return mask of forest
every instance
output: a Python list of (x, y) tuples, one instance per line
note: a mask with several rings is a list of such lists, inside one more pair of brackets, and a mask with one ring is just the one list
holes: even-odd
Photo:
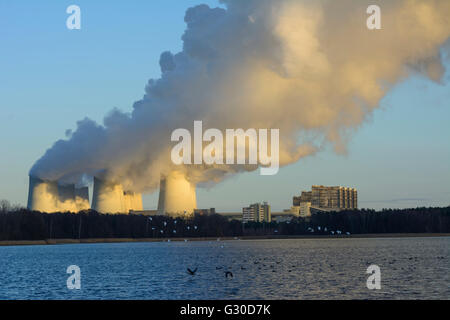
[(218, 214), (210, 215), (196, 215), (190, 219), (172, 218), (164, 216), (122, 215), (101, 214), (91, 210), (78, 213), (54, 213), (50, 214), (30, 211), (16, 207), (0, 206), (0, 240), (88, 239), (102, 238), (185, 238), (259, 236), (332, 235), (388, 233), (450, 233), (450, 207), (438, 208), (386, 209), (381, 211), (369, 210), (356, 210), (313, 214), (309, 219), (297, 218), (285, 222), (255, 223), (242, 224), (239, 220), (230, 220)]

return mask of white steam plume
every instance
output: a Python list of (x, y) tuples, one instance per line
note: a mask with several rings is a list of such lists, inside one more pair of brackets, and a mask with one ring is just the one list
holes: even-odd
[[(176, 54), (165, 52), (160, 57), (161, 78), (149, 81), (143, 98), (135, 103), (131, 114), (114, 110), (106, 116), (102, 126), (86, 118), (78, 123), (78, 128), (65, 140), (57, 141), (31, 169), (30, 174), (48, 180), (105, 172), (109, 178), (122, 183), (125, 189), (140, 192), (151, 191), (158, 187), (160, 175), (173, 169), (170, 159), (170, 133), (177, 128), (192, 128), (194, 120), (203, 120), (203, 128), (280, 128), (280, 165), (286, 165), (312, 154), (327, 143), (331, 143), (337, 152), (343, 152), (349, 135), (362, 124), (379, 104), (381, 98), (397, 83), (413, 73), (420, 73), (437, 82), (442, 78), (441, 50), (450, 36), (450, 0), (394, 0), (376, 1), (382, 11), (382, 30), (368, 30), (366, 8), (374, 1), (350, 0), (245, 0), (224, 0), (225, 9), (201, 5), (188, 9), (185, 16), (187, 28), (183, 36), (183, 51)], [(218, 182), (227, 175), (242, 170), (255, 170), (255, 166), (222, 166), (184, 166), (188, 178), (197, 182)]]

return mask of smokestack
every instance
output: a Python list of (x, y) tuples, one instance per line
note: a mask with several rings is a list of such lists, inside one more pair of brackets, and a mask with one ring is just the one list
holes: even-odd
[(185, 175), (177, 171), (173, 171), (167, 176), (162, 178), (160, 184), (160, 191), (158, 205), (158, 214), (162, 215), (165, 214), (174, 217), (192, 215), (195, 208), (197, 208), (196, 199), (196, 194), (195, 185), (190, 182), (186, 179)]
[(94, 184), (93, 197), (92, 208), (98, 212), (103, 213), (125, 213), (126, 209), (124, 205), (124, 194), (122, 186), (119, 184), (117, 184), (94, 177)]
[(31, 176), (29, 178), (29, 191), (27, 209), (35, 211), (39, 211), (48, 213), (57, 212), (59, 208), (58, 207), (58, 199), (59, 199), (57, 182), (53, 181), (45, 181), (35, 177)]
[(77, 211), (89, 210), (90, 209), (89, 196), (89, 188), (87, 187), (82, 187), (80, 188), (76, 188), (75, 191), (75, 201), (77, 209)]

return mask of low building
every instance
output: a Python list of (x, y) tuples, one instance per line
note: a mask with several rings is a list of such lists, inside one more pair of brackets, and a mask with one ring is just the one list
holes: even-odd
[(216, 212), (215, 208), (210, 208), (208, 209), (194, 209), (194, 215), (211, 215), (216, 214)]
[(302, 202), (300, 203), (299, 216), (303, 218), (306, 218), (311, 216), (311, 202)]
[(298, 206), (291, 206), (291, 207), (288, 211), (295, 216), (299, 216), (300, 214), (300, 208), (302, 207)]
[(158, 215), (158, 214), (157, 210), (130, 210), (129, 214), (140, 215), (149, 216), (153, 216)]
[(278, 223), (281, 223), (290, 221), (297, 216), (289, 212), (283, 211), (284, 212), (280, 212), (272, 213), (272, 220)]
[(242, 220), (242, 212), (218, 212), (216, 213), (228, 219), (229, 220)]

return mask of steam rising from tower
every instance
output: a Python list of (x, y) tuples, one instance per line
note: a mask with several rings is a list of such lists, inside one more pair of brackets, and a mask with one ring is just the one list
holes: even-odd
[(128, 191), (124, 192), (122, 185), (109, 181), (95, 177), (94, 178), (94, 187), (92, 208), (97, 211), (103, 213), (129, 213), (131, 210), (138, 211), (143, 209), (142, 202), (142, 198), (141, 194)]
[[(75, 180), (84, 174), (94, 175), (103, 170), (107, 172), (103, 182), (95, 182), (93, 207), (101, 211), (120, 211), (124, 190), (139, 193), (153, 191), (159, 187), (161, 175), (166, 176), (161, 185), (160, 211), (176, 213), (195, 208), (195, 189), (190, 183), (198, 185), (215, 183), (238, 172), (256, 170), (257, 166), (222, 164), (175, 167), (170, 160), (171, 132), (178, 128), (190, 128), (194, 120), (202, 120), (205, 127), (221, 129), (223, 133), (228, 128), (280, 128), (280, 165), (286, 165), (313, 154), (328, 144), (333, 146), (336, 152), (345, 152), (347, 140), (370, 116), (390, 89), (411, 74), (421, 74), (437, 82), (442, 80), (444, 68), (441, 62), (450, 33), (450, 0), (378, 0), (377, 4), (382, 8), (382, 30), (368, 30), (366, 23), (367, 1), (336, 0), (221, 0), (226, 8), (212, 8), (202, 5), (188, 9), (185, 16), (187, 27), (183, 37), (183, 50), (177, 53), (165, 52), (160, 56), (161, 78), (148, 81), (143, 99), (134, 103), (131, 114), (114, 109), (106, 116), (102, 126), (89, 119), (81, 120), (67, 139), (57, 141), (30, 169), (30, 190), (31, 206), (52, 209), (56, 185), (47, 181), (58, 181), (68, 176)], [(174, 170), (183, 171), (184, 178), (170, 176)]]
[(79, 188), (75, 188), (75, 198), (76, 206), (78, 211), (82, 210), (86, 210), (90, 209), (89, 195), (89, 191), (88, 187), (83, 187)]
[(59, 184), (55, 181), (44, 181), (31, 175), (29, 178), (29, 189), (28, 202), (27, 206), (29, 210), (45, 212), (49, 213), (56, 212), (77, 212), (88, 209), (90, 208), (89, 201), (88, 187), (76, 188), (74, 184)]

